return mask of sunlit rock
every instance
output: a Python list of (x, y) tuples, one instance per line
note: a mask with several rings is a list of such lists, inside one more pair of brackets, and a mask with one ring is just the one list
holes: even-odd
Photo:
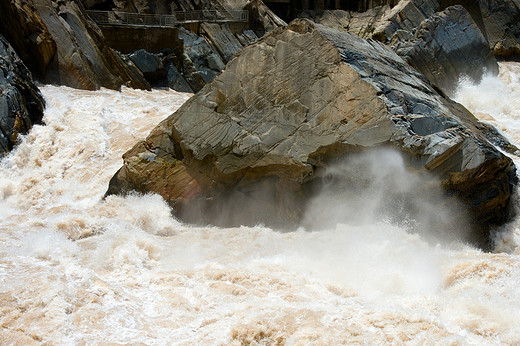
[(133, 190), (160, 193), (174, 208), (178, 216), (187, 220), (220, 224), (265, 223), (275, 225), (295, 225), (299, 223), (307, 200), (312, 194), (321, 168), (328, 166), (351, 153), (386, 146), (396, 148), (402, 152), (410, 168), (420, 171), (429, 171), (442, 180), (445, 190), (465, 203), (480, 244), (485, 244), (489, 226), (506, 222), (509, 218), (510, 197), (515, 179), (515, 169), (510, 159), (499, 152), (484, 135), (484, 127), (463, 107), (439, 95), (424, 78), (385, 45), (375, 41), (366, 41), (352, 34), (318, 25), (306, 20), (295, 20), (287, 28), (276, 30), (240, 52), (227, 66), (225, 70), (171, 116), (156, 127), (149, 136), (124, 155), (124, 164), (110, 183), (108, 194), (123, 193)]

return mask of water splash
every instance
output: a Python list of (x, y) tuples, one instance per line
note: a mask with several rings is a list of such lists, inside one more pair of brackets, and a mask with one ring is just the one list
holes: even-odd
[[(501, 62), (499, 76), (495, 76), (491, 74), (486, 75), (479, 84), (475, 84), (468, 80), (462, 81), (454, 98), (458, 102), (466, 106), (480, 120), (491, 124), (497, 128), (502, 134), (518, 147), (520, 143), (520, 63), (514, 62)], [(520, 222), (515, 220), (512, 228), (510, 224), (505, 227), (505, 231), (497, 233), (496, 238), (494, 242), (496, 251), (501, 251), (511, 253), (520, 251)], [(514, 155), (510, 155), (516, 166), (520, 168), (520, 157)], [(520, 196), (517, 190), (514, 200), (513, 205), (520, 206)]]

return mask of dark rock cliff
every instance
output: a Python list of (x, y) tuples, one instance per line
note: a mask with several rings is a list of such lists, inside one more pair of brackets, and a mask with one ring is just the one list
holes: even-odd
[(31, 74), (5, 39), (0, 35), (0, 157), (10, 151), (15, 144), (19, 135), (27, 133), (33, 124), (41, 123), (43, 115), (43, 111), (45, 104), (42, 96), (32, 80)]

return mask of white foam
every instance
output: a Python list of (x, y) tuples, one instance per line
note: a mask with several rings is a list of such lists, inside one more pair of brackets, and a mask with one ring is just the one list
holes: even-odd
[(471, 344), (520, 343), (520, 292), (520, 263), (517, 255), (484, 253), (463, 245), (449, 247), (428, 243), (420, 236), (383, 220), (351, 224), (343, 220), (330, 225), (285, 234), (265, 227), (215, 228), (186, 226), (172, 218), (165, 202), (157, 195), (112, 196), (102, 201), (109, 179), (121, 165), (121, 155), (139, 139), (144, 138), (154, 125), (183, 103), (189, 95), (163, 90), (150, 92), (125, 89), (121, 92), (102, 90), (94, 92), (44, 85), (42, 89), (48, 103), (45, 118), (46, 126), (36, 126), (15, 151), (0, 162), (0, 296), (2, 309), (0, 343), (101, 344), (105, 343), (194, 344), (286, 343), (291, 344), (365, 344), (410, 343)]

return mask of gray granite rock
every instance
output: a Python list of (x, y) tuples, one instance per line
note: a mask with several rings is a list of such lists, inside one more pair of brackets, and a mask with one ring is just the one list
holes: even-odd
[(395, 51), (414, 67), (428, 78), (430, 82), (448, 94), (454, 93), (462, 77), (471, 79), (475, 82), (479, 82), (482, 76), (487, 72), (498, 73), (498, 65), (486, 40), (468, 12), (461, 5), (449, 7), (445, 10), (435, 14), (423, 21), (410, 37), (394, 35), (393, 43)]
[(140, 49), (130, 54), (129, 53), (129, 57), (140, 70), (144, 73), (151, 73), (155, 72), (161, 68), (162, 68), (162, 63), (154, 54), (150, 53), (143, 49)]
[(193, 90), (183, 76), (178, 71), (174, 64), (171, 63), (166, 66), (168, 86), (172, 89), (177, 91), (184, 92), (193, 93)]
[[(181, 28), (179, 30), (179, 36), (183, 41), (184, 47), (184, 51), (194, 65), (195, 68), (203, 78), (205, 82), (209, 81), (224, 69), (225, 65), (220, 56), (212, 48), (204, 38), (199, 36), (188, 30)], [(201, 86), (196, 90), (200, 90)]]

